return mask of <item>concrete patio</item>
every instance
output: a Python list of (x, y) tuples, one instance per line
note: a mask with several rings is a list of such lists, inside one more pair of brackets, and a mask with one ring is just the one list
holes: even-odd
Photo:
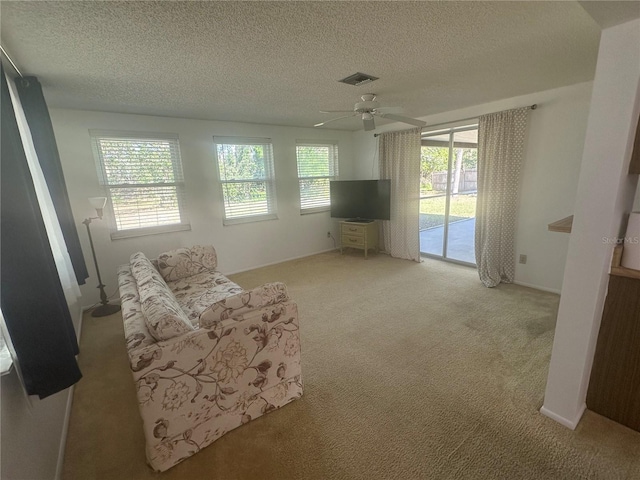
[[(474, 243), (475, 227), (475, 218), (449, 223), (447, 249), (446, 258), (465, 262), (475, 264), (475, 247)], [(442, 256), (443, 250), (444, 226), (439, 226), (420, 231), (420, 252), (433, 255)]]

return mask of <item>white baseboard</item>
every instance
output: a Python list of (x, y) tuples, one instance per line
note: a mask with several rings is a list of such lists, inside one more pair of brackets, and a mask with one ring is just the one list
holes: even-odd
[(583, 403), (578, 412), (573, 420), (570, 420), (555, 413), (549, 410), (544, 406), (541, 407), (540, 412), (544, 415), (552, 419), (566, 427), (574, 431), (586, 410), (586, 403)]
[(556, 294), (560, 295), (561, 291), (559, 290), (546, 287), (528, 283), (517, 281), (515, 281), (512, 283), (522, 286), (539, 290)]
[(62, 480), (62, 473), (66, 448), (66, 444), (68, 432), (70, 416), (73, 401), (74, 387), (75, 386), (71, 386), (68, 390), (68, 396), (66, 406), (62, 432), (60, 442), (57, 463), (56, 473), (55, 480)]
[(325, 253), (337, 250), (339, 248), (332, 248), (324, 250), (294, 257), (291, 257), (268, 263), (255, 266), (239, 270), (223, 273), (226, 275), (231, 275), (248, 271), (256, 269), (274, 265), (282, 263), (289, 261), (300, 259), (312, 256), (323, 253)]
[(80, 317), (78, 324), (77, 338), (78, 346), (80, 343), (81, 335), (81, 331), (83, 326), (84, 310), (83, 310)]
[[(74, 384), (67, 391), (68, 396), (67, 399), (60, 442), (56, 470), (55, 480), (62, 480), (62, 472), (64, 461), (64, 457), (66, 449), (66, 442), (67, 438), (74, 391)], [(78, 345), (80, 343), (81, 333), (83, 322), (83, 314), (86, 308), (79, 305), (78, 311), (77, 313), (79, 317), (78, 322), (78, 329), (76, 333)]]
[(80, 343), (81, 333), (82, 328), (83, 324), (84, 313), (87, 309), (84, 307), (80, 306), (79, 310), (78, 329), (76, 333), (78, 345)]

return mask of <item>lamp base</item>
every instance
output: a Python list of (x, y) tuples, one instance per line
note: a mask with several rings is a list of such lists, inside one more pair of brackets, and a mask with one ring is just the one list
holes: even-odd
[(121, 306), (116, 304), (105, 304), (97, 307), (91, 312), (91, 317), (101, 317), (110, 315), (115, 313), (121, 310)]

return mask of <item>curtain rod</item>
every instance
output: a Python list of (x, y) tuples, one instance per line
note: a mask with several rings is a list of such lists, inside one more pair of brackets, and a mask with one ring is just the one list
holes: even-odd
[(8, 61), (13, 69), (14, 69), (21, 78), (23, 78), (23, 75), (2, 45), (0, 45), (0, 51)]
[[(488, 114), (484, 114), (480, 115), (477, 115), (477, 116), (444, 122), (437, 124), (430, 125), (426, 125), (423, 129), (436, 127), (453, 123), (462, 122), (469, 120), (473, 120), (483, 115), (487, 115)], [(530, 106), (529, 107), (532, 111), (533, 110), (537, 109), (537, 104), (534, 104)], [(373, 137), (377, 137), (381, 135), (381, 134), (376, 133)], [(494, 113), (498, 113), (496, 112), (491, 112)]]

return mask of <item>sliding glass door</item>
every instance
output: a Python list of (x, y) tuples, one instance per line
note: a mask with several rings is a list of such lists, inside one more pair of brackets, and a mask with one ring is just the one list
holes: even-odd
[(455, 261), (462, 263), (475, 265), (475, 254), (474, 241), (477, 185), (477, 124), (425, 133), (422, 138), (421, 167), (420, 232), (420, 249), (422, 254)]

